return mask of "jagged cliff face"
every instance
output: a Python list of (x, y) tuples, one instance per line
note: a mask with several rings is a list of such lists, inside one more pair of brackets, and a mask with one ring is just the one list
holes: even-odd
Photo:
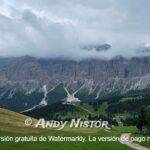
[[(67, 98), (66, 89), (72, 94), (77, 97), (82, 101), (87, 100), (94, 100), (99, 99), (103, 96), (115, 93), (119, 94), (123, 94), (129, 91), (136, 90), (140, 90), (150, 88), (150, 57), (138, 58), (126, 59), (121, 57), (117, 57), (111, 60), (85, 60), (78, 62), (69, 60), (51, 59), (39, 59), (26, 56), (27, 57), (13, 58), (6, 58), (0, 59), (0, 106), (19, 111), (26, 110), (40, 104), (46, 104), (51, 103), (56, 100), (57, 96), (57, 101)], [(43, 90), (43, 86), (46, 90), (47, 97), (45, 94), (45, 90)]]

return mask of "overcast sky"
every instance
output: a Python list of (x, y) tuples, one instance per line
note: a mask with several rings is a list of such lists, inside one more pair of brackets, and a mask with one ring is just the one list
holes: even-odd
[[(0, 55), (1, 57), (30, 55), (40, 57), (47, 57), (51, 58), (60, 57), (66, 57), (75, 59), (99, 57), (106, 57), (110, 58), (117, 55), (130, 56), (140, 55), (135, 51), (142, 47), (150, 47), (150, 0), (0, 0)], [(109, 43), (112, 47), (108, 52), (87, 51), (80, 49), (80, 45), (87, 45), (96, 44), (100, 45), (105, 43)]]

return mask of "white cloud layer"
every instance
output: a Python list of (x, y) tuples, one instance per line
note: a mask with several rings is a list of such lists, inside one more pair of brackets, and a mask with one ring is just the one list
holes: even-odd
[[(150, 1), (148, 0), (99, 0), (59, 0), (0, 0), (0, 55), (1, 57), (30, 55), (40, 57), (46, 57), (53, 58), (58, 57), (78, 59), (87, 58), (111, 58), (117, 55), (122, 55), (128, 57), (139, 55), (135, 51), (143, 45), (150, 46), (150, 10), (149, 12), (150, 5)], [(94, 50), (90, 51), (81, 50), (79, 45), (102, 44), (107, 43), (113, 47), (109, 51), (103, 52), (98, 52)]]

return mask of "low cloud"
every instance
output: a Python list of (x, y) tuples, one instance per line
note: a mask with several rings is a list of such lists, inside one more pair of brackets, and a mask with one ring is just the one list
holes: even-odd
[[(55, 0), (57, 1), (47, 0), (43, 1), (39, 0), (28, 0), (24, 1), (16, 0), (0, 0), (1, 5), (0, 8), (0, 56), (5, 57), (29, 55), (38, 57), (59, 58), (57, 57), (75, 59), (98, 58), (111, 58), (120, 55), (127, 57), (137, 56), (142, 54), (137, 53), (137, 49), (150, 46), (150, 14), (149, 12), (150, 2), (145, 0), (144, 4), (141, 0), (126, 1), (118, 0), (96, 0), (92, 1), (88, 0), (87, 1), (77, 0), (78, 1), (70, 0)], [(99, 52), (95, 50), (88, 51), (81, 49), (81, 45), (99, 45), (107, 43), (111, 45), (111, 49)]]

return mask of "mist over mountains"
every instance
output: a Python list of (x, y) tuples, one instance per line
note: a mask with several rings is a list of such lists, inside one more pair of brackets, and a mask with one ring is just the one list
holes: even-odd
[(144, 98), (146, 106), (148, 103), (148, 95), (150, 87), (150, 25), (150, 15), (149, 11), (150, 5), (150, 1), (132, 0), (128, 0), (124, 1), (120, 0), (85, 0), (43, 0), (28, 0), (24, 1), (16, 0), (0, 0), (0, 89), (0, 107), (6, 108), (20, 112), (34, 109), (56, 103), (61, 103), (69, 99), (84, 102), (98, 102), (109, 97), (119, 96), (123, 96), (131, 92), (139, 94), (141, 90), (145, 97), (141, 99), (141, 95), (130, 99), (133, 105), (135, 99), (139, 100), (138, 107), (139, 108)]
[[(28, 55), (40, 58), (66, 58), (76, 60), (80, 60), (94, 58), (104, 58), (110, 59), (119, 55), (128, 58), (139, 56), (150, 56), (148, 50), (146, 54), (137, 52), (140, 48), (150, 47), (150, 36), (149, 32), (150, 16), (149, 9), (150, 3), (148, 0), (143, 3), (141, 0), (132, 0), (134, 1), (127, 0), (124, 2), (121, 0), (105, 0), (107, 1), (100, 0), (88, 1), (84, 2), (81, 0), (73, 1), (75, 0), (62, 0), (52, 1), (46, 0), (41, 3), (41, 0), (36, 0), (36, 2), (32, 0), (21, 1), (17, 0), (0, 0), (1, 5), (0, 8), (0, 57), (18, 57)], [(98, 51), (94, 49), (87, 51), (83, 50), (81, 47), (94, 46), (100, 46), (106, 44), (111, 45), (110, 49), (106, 51)]]

